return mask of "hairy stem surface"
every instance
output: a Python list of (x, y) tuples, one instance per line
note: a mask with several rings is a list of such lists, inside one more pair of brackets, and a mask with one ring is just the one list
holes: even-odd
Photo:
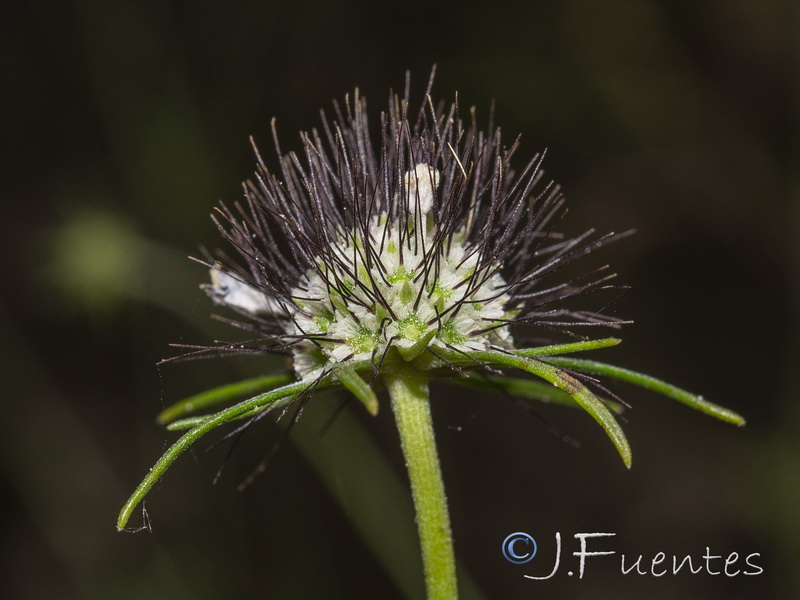
[(432, 425), (427, 378), (410, 364), (404, 363), (385, 377), (409, 475), (417, 518), (417, 524), (421, 545), (428, 600), (452, 600), (457, 598), (457, 589), (453, 545), (447, 503)]

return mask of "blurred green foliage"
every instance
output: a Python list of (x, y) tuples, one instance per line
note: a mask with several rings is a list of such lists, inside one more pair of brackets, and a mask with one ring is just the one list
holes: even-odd
[(58, 297), (75, 309), (93, 315), (119, 310), (119, 301), (137, 296), (136, 290), (141, 289), (143, 265), (140, 238), (117, 216), (91, 211), (86, 211), (68, 218), (64, 225), (42, 235), (42, 243), (49, 249), (50, 259), (45, 265), (43, 275), (44, 283), (54, 284)]

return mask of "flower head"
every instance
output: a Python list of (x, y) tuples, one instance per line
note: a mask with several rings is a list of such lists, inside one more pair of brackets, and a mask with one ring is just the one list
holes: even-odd
[(245, 202), (233, 210), (223, 207), (220, 228), (242, 258), (211, 265), (212, 284), (204, 286), (214, 300), (245, 315), (262, 337), (251, 350), (291, 352), (296, 377), (311, 381), (348, 362), (381, 364), (393, 347), (405, 361), (447, 350), (465, 354), (492, 349), (506, 351), (513, 348), (512, 324), (526, 324), (559, 331), (587, 325), (618, 325), (621, 321), (596, 313), (571, 310), (559, 305), (561, 301), (599, 286), (611, 277), (601, 268), (584, 278), (557, 282), (552, 275), (566, 264), (617, 237), (613, 235), (595, 238), (592, 231), (568, 240), (553, 230), (563, 212), (563, 199), (555, 185), (541, 186), (541, 157), (537, 155), (517, 173), (511, 163), (519, 142), (504, 147), (499, 129), (481, 131), (473, 109), (467, 125), (461, 118), (458, 103), (434, 105), (428, 93), (419, 111), (412, 113), (407, 97), (392, 96), (376, 130), (369, 128), (366, 100), (357, 93), (342, 106), (334, 105), (335, 119), (322, 118), (322, 129), (301, 134), (303, 153), (282, 155), (275, 135), (280, 173), (271, 172), (259, 155), (256, 181), (245, 183)]
[[(274, 134), (280, 169), (271, 172), (259, 154), (255, 181), (244, 184), (244, 202), (219, 209), (218, 227), (240, 256), (236, 260), (221, 252), (207, 261), (212, 283), (202, 285), (213, 301), (239, 313), (245, 320), (237, 325), (254, 333), (253, 341), (199, 349), (241, 352), (280, 352), (291, 356), (294, 374), (266, 376), (213, 389), (170, 406), (158, 418), (172, 429), (189, 430), (159, 459), (123, 507), (116, 526), (122, 530), (134, 509), (177, 457), (207, 433), (239, 419), (256, 419), (275, 407), (289, 405), (320, 387), (345, 386), (375, 414), (379, 402), (365, 375), (380, 379), (389, 390), (416, 503), (421, 542), (430, 597), (455, 598), (454, 564), (444, 492), (439, 471), (428, 404), (428, 379), (455, 371), (454, 384), (497, 387), (515, 395), (582, 408), (603, 427), (626, 465), (631, 465), (631, 450), (614, 414), (620, 410), (594, 377), (615, 378), (651, 389), (725, 421), (740, 425), (745, 421), (739, 415), (657, 379), (600, 362), (560, 356), (615, 345), (621, 340), (612, 338), (521, 348), (518, 326), (570, 334), (581, 327), (622, 325), (618, 319), (569, 307), (564, 301), (601, 287), (612, 277), (603, 266), (578, 277), (564, 277), (562, 267), (621, 236), (595, 236), (593, 229), (570, 239), (555, 230), (563, 213), (563, 199), (555, 185), (541, 185), (540, 155), (516, 168), (512, 164), (520, 140), (504, 145), (498, 128), (479, 129), (475, 112), (462, 121), (458, 103), (433, 105), (429, 87), (420, 108), (411, 111), (407, 83), (403, 98), (392, 95), (374, 130), (369, 125), (366, 101), (358, 93), (335, 108), (332, 120), (323, 113), (321, 129), (301, 134), (302, 152), (283, 154)], [(497, 369), (515, 369), (533, 375), (535, 379), (508, 378)], [(208, 415), (186, 416), (234, 400), (239, 401)]]

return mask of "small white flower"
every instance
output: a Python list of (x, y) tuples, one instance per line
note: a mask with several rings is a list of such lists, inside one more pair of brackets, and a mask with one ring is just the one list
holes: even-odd
[(516, 175), (509, 164), (517, 144), (504, 148), (498, 131), (480, 133), (474, 122), (468, 128), (457, 117), (459, 107), (429, 109), (410, 119), (406, 99), (394, 99), (382, 119), (381, 144), (376, 148), (367, 126), (366, 104), (357, 94), (335, 123), (324, 122), (324, 133), (302, 134), (305, 160), (292, 153), (283, 158), (280, 178), (270, 172), (260, 158), (256, 183), (246, 184), (246, 203), (235, 212), (223, 207), (220, 228), (242, 257), (244, 265), (234, 270), (211, 268), (212, 285), (204, 287), (216, 302), (253, 316), (256, 328), (263, 334), (262, 350), (291, 353), (297, 378), (310, 381), (350, 361), (380, 365), (393, 349), (406, 361), (445, 350), (464, 354), (491, 349), (506, 351), (513, 349), (512, 323), (562, 330), (579, 325), (615, 324), (614, 319), (555, 306), (560, 301), (598, 286), (609, 277), (596, 275), (566, 283), (549, 281), (553, 272), (613, 238), (609, 236), (592, 241), (590, 232), (566, 242), (551, 229), (563, 202), (554, 186), (536, 192), (540, 173), (538, 156)]
[(425, 218), (431, 210), (433, 206), (435, 192), (439, 182), (440, 174), (433, 166), (422, 163), (417, 165), (413, 171), (406, 172), (403, 178), (404, 184), (408, 194), (409, 211), (419, 213), (420, 218)]
[[(272, 408), (299, 403), (297, 415), (317, 387), (345, 387), (375, 416), (380, 405), (372, 383), (380, 380), (388, 389), (412, 483), (427, 574), (437, 571), (427, 586), (454, 598), (456, 587), (449, 523), (430, 416), (427, 380), (441, 375), (467, 386), (494, 386), (511, 394), (580, 406), (605, 430), (627, 467), (631, 464), (630, 446), (612, 411), (620, 407), (596, 395), (587, 384), (607, 392), (594, 377), (603, 375), (647, 387), (733, 424), (744, 425), (742, 416), (651, 377), (595, 361), (572, 359), (559, 354), (610, 347), (621, 341), (615, 338), (516, 349), (512, 326), (573, 334), (577, 326), (619, 326), (623, 321), (571, 307), (564, 302), (598, 288), (611, 277), (602, 267), (583, 276), (554, 280), (561, 267), (622, 236), (593, 237), (593, 229), (570, 240), (554, 232), (564, 202), (552, 184), (539, 191), (539, 156), (515, 174), (510, 162), (519, 145), (502, 146), (499, 130), (484, 132), (477, 128), (474, 109), (469, 126), (460, 121), (458, 105), (433, 107), (428, 86), (425, 109), (411, 116), (407, 98), (392, 98), (376, 138), (369, 132), (365, 101), (356, 93), (352, 103), (335, 107), (336, 122), (323, 117), (323, 131), (302, 135), (304, 158), (292, 153), (283, 156), (279, 177), (269, 171), (259, 155), (257, 181), (245, 183), (245, 200), (233, 210), (223, 206), (218, 227), (240, 256), (238, 266), (224, 252), (209, 261), (211, 283), (202, 286), (216, 304), (230, 308), (246, 318), (236, 325), (252, 334), (250, 342), (191, 348), (190, 356), (218, 350), (253, 353), (278, 352), (292, 357), (297, 382), (287, 382), (286, 374), (248, 380), (194, 396), (165, 409), (158, 420), (189, 431), (164, 454), (123, 507), (116, 526), (122, 531), (132, 511), (177, 456), (214, 428), (246, 417), (251, 424)], [(249, 398), (210, 415), (179, 418), (198, 409), (256, 392)], [(504, 379), (497, 368), (521, 370), (540, 380)], [(486, 369), (480, 378), (469, 373), (473, 368)]]
[(246, 282), (239, 276), (222, 270), (219, 265), (215, 265), (209, 271), (211, 283), (200, 286), (207, 292), (214, 302), (253, 315), (263, 315), (274, 316), (282, 310), (280, 304), (261, 291)]
[[(502, 277), (496, 273), (484, 282), (472, 282), (479, 256), (458, 241), (464, 239), (464, 231), (455, 232), (446, 256), (432, 256), (429, 251), (436, 246), (435, 229), (424, 224), (433, 205), (439, 174), (435, 168), (420, 164), (402, 177), (410, 200), (410, 210), (393, 218), (373, 216), (365, 236), (340, 233), (336, 242), (330, 245), (330, 252), (342, 260), (329, 262), (324, 258), (306, 272), (292, 292), (295, 301), (284, 322), (288, 336), (312, 336), (293, 347), (296, 373), (302, 378), (316, 377), (324, 368), (345, 360), (364, 360), (382, 356), (392, 346), (407, 354), (422, 340), (427, 339), (430, 348), (450, 347), (465, 351), (487, 347), (493, 342), (510, 343), (510, 334), (477, 333), (507, 316), (504, 307), (511, 296), (495, 291), (506, 287)], [(373, 264), (368, 267), (363, 255), (369, 245)], [(307, 355), (316, 355), (317, 361), (308, 360)], [(434, 277), (431, 262), (436, 261)]]

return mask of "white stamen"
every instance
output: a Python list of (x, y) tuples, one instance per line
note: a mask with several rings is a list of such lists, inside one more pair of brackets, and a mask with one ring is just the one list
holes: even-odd
[(236, 276), (222, 270), (216, 265), (210, 269), (211, 285), (205, 284), (201, 286), (215, 303), (244, 311), (253, 315), (275, 316), (283, 313), (281, 306), (278, 302)]
[(432, 210), (435, 191), (438, 186), (440, 178), (440, 174), (438, 170), (431, 166), (425, 163), (416, 164), (414, 171), (407, 171), (404, 175), (404, 184), (408, 194), (409, 207), (412, 213), (419, 209), (422, 216), (426, 215)]

